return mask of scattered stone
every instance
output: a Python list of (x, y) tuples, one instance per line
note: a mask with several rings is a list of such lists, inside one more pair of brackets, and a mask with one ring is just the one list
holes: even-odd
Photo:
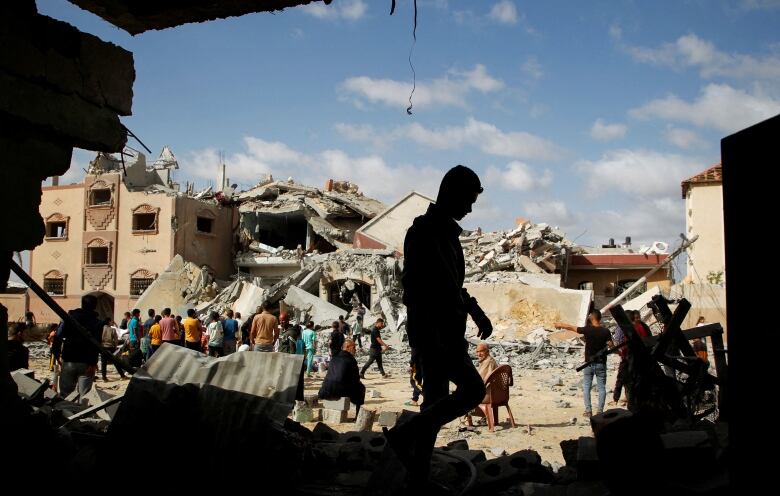
[(495, 448), (491, 448), (490, 451), (493, 456), (497, 458), (498, 457), (504, 456), (508, 453), (507, 452), (504, 448), (496, 447)]
[(349, 398), (343, 397), (338, 399), (330, 400), (323, 400), (323, 407), (326, 409), (348, 411), (351, 405)]
[(383, 427), (392, 428), (396, 423), (400, 414), (396, 411), (383, 411), (379, 413), (378, 424)]
[(345, 423), (347, 419), (347, 412), (344, 410), (337, 410), (333, 409), (323, 408), (322, 411), (322, 418), (324, 423), (333, 425)]

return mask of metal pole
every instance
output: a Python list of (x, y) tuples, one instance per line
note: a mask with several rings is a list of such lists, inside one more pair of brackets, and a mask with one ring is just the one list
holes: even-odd
[(129, 366), (124, 363), (102, 347), (89, 333), (85, 328), (72, 317), (21, 268), (14, 260), (10, 260), (11, 268), (33, 292), (63, 320), (73, 326), (99, 353), (102, 357), (121, 369), (131, 374), (135, 373), (137, 369)]
[(614, 299), (611, 301), (600, 310), (602, 314), (623, 300), (635, 289), (647, 281), (647, 279), (668, 264), (697, 240), (699, 237), (697, 233), (693, 238), (685, 240), (680, 247), (676, 250), (665, 260), (653, 268)]

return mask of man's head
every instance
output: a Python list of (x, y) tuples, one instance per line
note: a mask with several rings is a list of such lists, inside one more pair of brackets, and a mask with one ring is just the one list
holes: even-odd
[(333, 321), (332, 323), (332, 327), (335, 331), (336, 330), (340, 329), (340, 322), (338, 321)]
[(699, 316), (697, 322), (697, 324), (700, 324), (705, 322), (705, 320), (704, 316)]
[(171, 313), (171, 309), (170, 308), (166, 308), (162, 310), (162, 315), (166, 317), (170, 317)]
[(457, 165), (448, 171), (442, 179), (437, 197), (436, 204), (455, 220), (461, 220), (472, 211), (472, 206), (476, 201), (479, 194), (484, 192), (477, 174), (469, 168), (462, 165)]
[(15, 340), (20, 342), (24, 342), (23, 333), (27, 326), (23, 323), (16, 323), (12, 325), (9, 325), (8, 330), (8, 340)]
[(127, 319), (131, 318), (131, 313), (126, 311), (125, 313), (124, 311), (124, 317)]
[(356, 351), (356, 349), (354, 341), (350, 339), (346, 339), (342, 347), (342, 350), (346, 351), (351, 354), (354, 355)]
[(94, 311), (97, 306), (97, 298), (92, 295), (88, 294), (81, 297), (81, 308), (88, 311)]
[(257, 306), (256, 311), (256, 313), (261, 313), (266, 310), (266, 305), (264, 304), (260, 304), (262, 305)]
[(315, 326), (313, 320), (309, 320), (306, 325), (307, 327), (308, 328), (313, 330)]
[(187, 310), (187, 314), (188, 318), (194, 318), (196, 313), (194, 309), (191, 308)]
[(162, 315), (155, 315), (154, 319), (155, 323), (159, 323), (162, 319), (163, 318)]
[(341, 314), (338, 318), (339, 322), (343, 322), (344, 320), (344, 316), (342, 315)]
[(602, 316), (600, 311), (597, 309), (595, 309), (590, 312), (589, 316), (589, 320), (592, 326), (598, 326), (600, 325)]
[(636, 310), (633, 310), (632, 313), (632, 317), (634, 322), (640, 322), (641, 320), (641, 315), (640, 311)]
[(281, 325), (285, 325), (289, 323), (289, 317), (288, 313), (284, 312), (282, 312), (279, 317), (279, 321)]
[(156, 314), (155, 310), (153, 309), (149, 309), (147, 313), (149, 317), (150, 318), (154, 318)]
[(381, 318), (380, 318), (376, 320), (375, 325), (378, 329), (380, 329), (384, 328), (385, 324), (384, 320)]
[(218, 312), (214, 311), (213, 310), (210, 314), (210, 318), (212, 322), (216, 322), (220, 320)]
[(241, 319), (241, 315), (240, 312), (236, 312), (235, 314), (235, 318), (237, 319)]
[(140, 317), (140, 309), (136, 309), (138, 308), (134, 309), (133, 308), (132, 315), (134, 317)]
[(481, 343), (477, 345), (476, 352), (477, 357), (480, 363), (486, 359), (490, 356), (489, 348), (485, 343)]

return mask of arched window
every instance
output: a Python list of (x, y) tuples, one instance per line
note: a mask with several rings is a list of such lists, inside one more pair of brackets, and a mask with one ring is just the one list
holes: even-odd
[(130, 274), (130, 296), (139, 296), (153, 283), (157, 276), (157, 274), (144, 269), (139, 269)]
[(147, 204), (142, 204), (132, 209), (132, 230), (134, 234), (155, 234), (159, 232), (158, 219), (159, 209)]
[(110, 206), (112, 203), (112, 199), (113, 185), (101, 180), (93, 182), (89, 189), (88, 204), (89, 207), (98, 206)]
[(84, 265), (107, 265), (111, 263), (111, 243), (101, 238), (96, 238), (89, 241), (86, 246), (85, 253)]
[(67, 275), (57, 270), (51, 270), (44, 275), (43, 284), (43, 288), (48, 294), (60, 296), (65, 294), (66, 284), (65, 286)]

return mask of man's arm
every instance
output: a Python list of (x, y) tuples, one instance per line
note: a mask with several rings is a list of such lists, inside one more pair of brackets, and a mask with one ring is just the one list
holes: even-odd
[(478, 303), (476, 299), (469, 294), (466, 288), (462, 288), (461, 293), (467, 312), (478, 327), (479, 331), (477, 337), (484, 340), (488, 338), (492, 334), (493, 326), (489, 319)]
[(556, 322), (553, 324), (555, 328), (568, 330), (574, 332), (578, 332), (578, 330), (577, 326), (561, 322)]
[(385, 343), (382, 339), (381, 337), (377, 337), (376, 341), (382, 346), (384, 351), (385, 351), (391, 347)]
[(257, 319), (258, 321), (257, 316), (255, 316), (252, 321), (250, 329), (249, 338), (249, 342), (250, 346), (255, 342), (255, 338), (257, 331), (258, 324)]

